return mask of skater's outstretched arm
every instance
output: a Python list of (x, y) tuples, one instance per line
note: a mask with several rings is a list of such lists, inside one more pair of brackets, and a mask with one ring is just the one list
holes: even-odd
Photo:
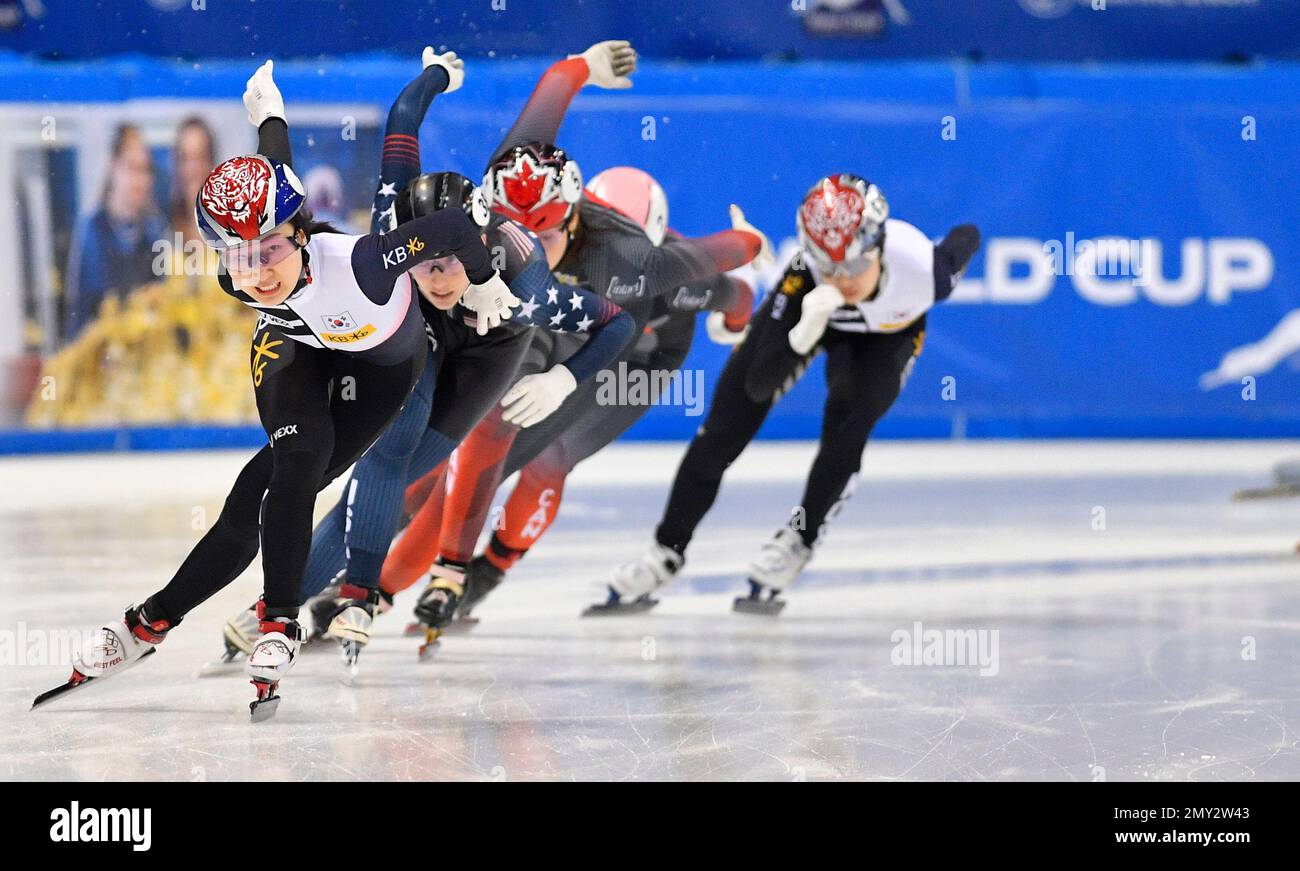
[(287, 127), (283, 98), (273, 78), (273, 61), (267, 60), (247, 81), (243, 99), (250, 121), (258, 130), (258, 153), (278, 160), (292, 168), (292, 156)]
[(452, 92), (459, 88), (464, 78), (463, 63), (453, 51), (435, 56), (431, 47), (425, 47), (422, 72), (405, 87), (392, 104), (387, 118), (381, 161), (380, 177), (371, 214), (371, 233), (383, 233), (398, 226), (394, 205), (397, 196), (412, 179), (420, 175), (421, 167), (418, 132), (433, 101), (438, 94)]
[(981, 238), (978, 228), (972, 224), (962, 224), (950, 230), (946, 237), (934, 249), (935, 302), (947, 299), (954, 290), (971, 259), (979, 247)]
[(516, 121), (489, 161), (489, 166), (512, 148), (534, 142), (554, 144), (565, 114), (573, 98), (584, 85), (591, 84), (601, 88), (622, 89), (630, 88), (632, 84), (628, 77), (636, 68), (636, 52), (628, 41), (612, 40), (595, 44), (585, 52), (555, 63), (543, 74)]

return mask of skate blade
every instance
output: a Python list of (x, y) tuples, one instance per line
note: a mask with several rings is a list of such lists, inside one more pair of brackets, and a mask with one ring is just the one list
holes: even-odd
[(1264, 488), (1244, 489), (1236, 491), (1233, 496), (1233, 501), (1250, 501), (1273, 498), (1290, 498), (1300, 496), (1300, 484), (1281, 484)]
[(359, 672), (358, 662), (360, 653), (364, 645), (354, 641), (343, 641), (341, 645), (341, 652), (343, 671), (340, 677), (340, 682), (346, 686), (354, 686)]
[(629, 602), (624, 602), (620, 600), (610, 601), (592, 605), (583, 610), (580, 616), (585, 617), (612, 616), (628, 616), (647, 612), (657, 606), (659, 600), (644, 595)]
[(250, 723), (260, 723), (272, 719), (276, 714), (281, 698), (277, 695), (273, 695), (263, 700), (256, 700), (249, 703)]
[[(87, 677), (76, 683), (66, 682), (62, 685), (42, 693), (35, 698), (29, 711), (35, 710), (39, 706), (43, 706), (57, 699), (65, 697), (74, 690), (81, 689), (99, 680), (99, 677)], [(119, 674), (134, 667), (156, 652), (156, 648), (151, 648), (135, 661), (125, 666), (117, 672)]]
[(733, 603), (733, 610), (738, 613), (775, 617), (780, 614), (787, 602), (780, 598), (770, 598), (764, 599), (748, 596), (736, 597)]
[(193, 676), (199, 678), (217, 676), (234, 673), (242, 669), (242, 661), (248, 655), (243, 651), (229, 644), (227, 639), (227, 648), (219, 659), (201, 665)]
[(241, 652), (237, 657), (229, 660), (224, 658), (201, 665), (194, 674), (194, 678), (203, 678), (224, 676), (242, 672), (244, 667), (243, 656)]
[(425, 642), (418, 648), (418, 659), (421, 661), (431, 660), (434, 654), (441, 645), (440, 638), (443, 633), (438, 629), (434, 629), (426, 627), (422, 627), (425, 637)]

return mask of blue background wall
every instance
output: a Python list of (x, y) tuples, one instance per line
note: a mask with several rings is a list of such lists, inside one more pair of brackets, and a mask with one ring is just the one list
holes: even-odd
[[(717, 61), (691, 64), (646, 62), (631, 92), (586, 91), (576, 100), (560, 137), (589, 175), (609, 165), (634, 163), (659, 176), (670, 198), (673, 226), (691, 235), (724, 227), (728, 202), (738, 202), (775, 241), (793, 234), (793, 212), (805, 188), (823, 172), (860, 171), (881, 185), (898, 216), (937, 236), (962, 220), (978, 223), (987, 239), (1058, 240), (1113, 235), (1159, 239), (1169, 282), (1188, 268), (1179, 251), (1185, 241), (1245, 237), (1262, 241), (1275, 261), (1269, 285), (1210, 302), (1203, 281), (1178, 305), (1157, 305), (1139, 292), (1130, 304), (1102, 305), (1083, 298), (1068, 275), (1057, 276), (1048, 293), (1031, 304), (946, 304), (932, 314), (925, 352), (902, 399), (877, 431), (882, 436), (1283, 436), (1300, 432), (1300, 376), (1286, 361), (1258, 380), (1253, 400), (1235, 383), (1205, 392), (1197, 383), (1233, 347), (1259, 339), (1299, 303), (1300, 264), (1291, 241), (1299, 197), (1300, 66), (1284, 63), (1233, 66), (1188, 64), (1079, 66), (967, 62), (779, 63)], [(237, 97), (254, 62), (180, 63), (135, 57), (89, 65), (0, 58), (0, 74), (11, 100), (63, 101), (165, 97)], [(465, 89), (436, 102), (422, 133), (425, 169), (454, 168), (475, 176), (547, 62), (540, 60), (471, 62)], [(289, 105), (310, 101), (389, 103), (416, 63), (387, 56), (357, 56), (326, 61), (277, 62), (277, 76)], [(823, 391), (818, 367), (773, 413), (765, 436), (814, 437)], [(686, 438), (700, 421), (677, 408), (654, 409), (633, 435), (654, 438)], [(701, 335), (687, 367), (702, 368), (711, 384), (726, 355)], [(967, 275), (987, 286), (983, 252)], [(956, 122), (956, 140), (941, 137), (945, 116)], [(1256, 139), (1241, 137), (1246, 115), (1255, 120)], [(956, 399), (943, 398), (944, 378), (955, 378)], [(642, 139), (647, 117), (655, 120), (655, 139)]]
[(768, 57), (861, 59), (872, 58), (942, 58), (970, 53), (998, 60), (1169, 59), (1222, 59), (1237, 56), (1295, 56), (1300, 47), (1300, 0), (889, 0), (835, 0), (834, 5), (877, 15), (884, 29), (873, 38), (813, 35), (807, 31), (805, 9), (816, 10), (818, 0), (654, 0), (632, 3), (603, 0), (259, 0), (42, 0), (48, 13), (8, 32), (0, 30), (0, 48), (66, 59), (140, 52), (166, 57), (205, 58), (272, 53), (278, 57), (314, 57), (370, 51), (418, 52), (428, 42), (442, 41), (463, 53), (505, 59), (579, 49), (602, 38), (634, 38), (645, 56), (696, 60)]

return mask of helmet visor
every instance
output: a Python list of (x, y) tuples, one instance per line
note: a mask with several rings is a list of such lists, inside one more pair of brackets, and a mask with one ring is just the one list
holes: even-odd
[(234, 273), (248, 273), (275, 266), (301, 247), (293, 238), (277, 235), (222, 249), (222, 262), (228, 271)]

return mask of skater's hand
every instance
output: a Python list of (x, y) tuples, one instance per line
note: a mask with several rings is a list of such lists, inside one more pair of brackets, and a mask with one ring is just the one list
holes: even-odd
[(766, 268), (774, 262), (770, 241), (766, 235), (747, 221), (743, 212), (737, 204), (731, 204), (729, 208), (729, 214), (733, 230), (750, 233), (758, 237), (760, 245), (758, 254), (747, 264), (753, 268), (760, 271)]
[(627, 40), (610, 40), (595, 44), (580, 55), (569, 55), (570, 58), (581, 57), (586, 61), (589, 72), (586, 84), (608, 89), (630, 89), (633, 84), (628, 76), (636, 70), (637, 53)]
[(719, 311), (713, 311), (706, 317), (706, 329), (710, 340), (720, 345), (729, 346), (737, 345), (744, 341), (748, 334), (750, 328), (748, 324), (744, 325), (740, 330), (732, 330), (726, 324), (726, 313)]
[(570, 370), (563, 364), (558, 364), (546, 372), (523, 377), (502, 397), (501, 404), (505, 410), (501, 418), (506, 422), (514, 424), (522, 428), (530, 427), (540, 422), (553, 413), (576, 388), (576, 380)]
[(285, 119), (285, 111), (283, 98), (273, 78), (273, 61), (268, 60), (247, 80), (243, 99), (250, 123), (257, 128), (270, 117)]
[(828, 284), (821, 284), (803, 296), (800, 319), (788, 334), (788, 340), (792, 350), (801, 355), (808, 354), (824, 334), (831, 314), (834, 310), (846, 304), (843, 296), (837, 288)]
[(453, 50), (440, 55), (435, 54), (432, 46), (426, 46), (423, 50), (422, 59), (423, 69), (427, 69), (431, 66), (439, 66), (448, 74), (449, 83), (443, 93), (451, 93), (457, 90), (462, 86), (464, 79), (464, 62)]
[(461, 303), (476, 313), (478, 335), (483, 335), (512, 316), (512, 309), (521, 305), (521, 301), (512, 293), (508, 285), (501, 279), (499, 273), (495, 275), (482, 285), (471, 284), (461, 298)]

